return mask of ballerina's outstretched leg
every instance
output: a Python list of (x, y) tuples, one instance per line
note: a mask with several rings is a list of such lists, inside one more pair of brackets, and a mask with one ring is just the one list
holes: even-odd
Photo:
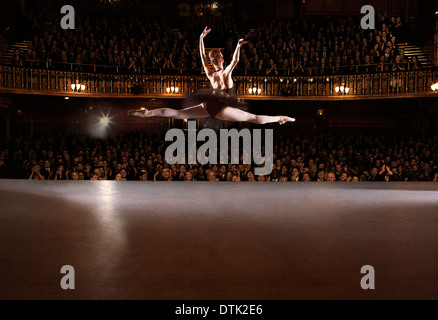
[(193, 119), (206, 118), (210, 116), (204, 107), (202, 103), (198, 105), (178, 110), (170, 108), (160, 108), (149, 110), (145, 108), (142, 108), (128, 111), (128, 115), (132, 116), (143, 117), (166, 117), (176, 119)]
[(250, 122), (258, 124), (263, 124), (277, 122), (281, 124), (281, 125), (287, 122), (293, 122), (296, 120), (290, 117), (284, 116), (277, 116), (257, 115), (247, 112), (237, 108), (231, 107), (224, 107), (215, 117), (221, 120), (229, 121)]

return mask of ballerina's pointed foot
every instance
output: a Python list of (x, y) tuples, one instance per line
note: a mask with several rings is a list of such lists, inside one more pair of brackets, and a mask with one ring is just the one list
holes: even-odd
[(281, 125), (282, 125), (287, 122), (295, 122), (295, 118), (293, 118), (285, 116), (280, 116), (279, 123)]
[(139, 109), (137, 109), (129, 110), (128, 113), (129, 116), (133, 116), (145, 118), (146, 117), (150, 117), (151, 115), (151, 111), (143, 107)]

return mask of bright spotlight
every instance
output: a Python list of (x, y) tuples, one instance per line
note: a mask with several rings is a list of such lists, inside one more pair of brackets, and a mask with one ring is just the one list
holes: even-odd
[(109, 119), (106, 117), (102, 117), (104, 118), (101, 118), (100, 122), (104, 125), (107, 126), (109, 123)]
[(101, 118), (100, 121), (102, 125), (107, 126), (108, 126), (110, 121), (108, 117), (106, 116), (105, 116)]

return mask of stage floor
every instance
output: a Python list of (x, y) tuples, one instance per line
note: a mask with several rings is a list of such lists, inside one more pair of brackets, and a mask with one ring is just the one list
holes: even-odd
[[(0, 299), (196, 299), (246, 299), (438, 299), (438, 183), (312, 183), (184, 182), (48, 181), (0, 180)], [(60, 285), (62, 265), (72, 265), (75, 271), (75, 290), (63, 290)], [(372, 265), (375, 270), (375, 290), (363, 290), (360, 285), (363, 265)]]

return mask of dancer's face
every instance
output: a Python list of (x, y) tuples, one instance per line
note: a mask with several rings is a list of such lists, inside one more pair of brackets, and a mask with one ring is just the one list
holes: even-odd
[(217, 61), (219, 64), (217, 67), (221, 68), (223, 63), (224, 63), (224, 58), (222, 53), (220, 52), (217, 58)]

